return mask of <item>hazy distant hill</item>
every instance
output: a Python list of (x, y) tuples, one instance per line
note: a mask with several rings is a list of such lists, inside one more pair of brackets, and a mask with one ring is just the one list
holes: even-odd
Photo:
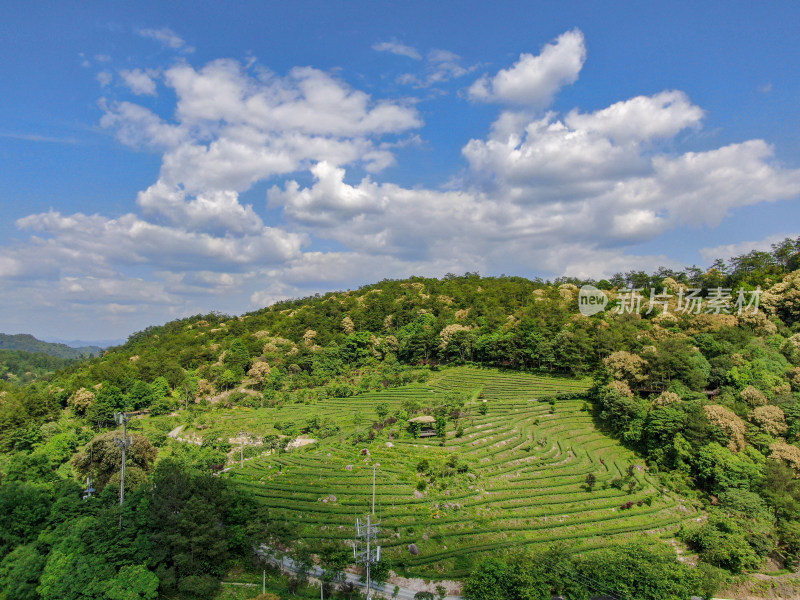
[(106, 339), (102, 340), (96, 339), (91, 341), (76, 339), (64, 339), (50, 336), (49, 338), (44, 340), (44, 341), (55, 344), (63, 344), (73, 348), (93, 347), (94, 348), (98, 347), (104, 350), (116, 346), (124, 344), (126, 340), (125, 338)]
[(63, 344), (50, 343), (39, 340), (31, 335), (27, 334), (18, 334), (14, 335), (4, 334), (0, 334), (0, 350), (18, 350), (36, 353), (41, 353), (62, 358), (67, 358), (72, 359), (84, 357), (91, 355), (99, 355), (103, 353), (103, 349), (98, 346), (87, 346), (78, 348), (74, 348)]

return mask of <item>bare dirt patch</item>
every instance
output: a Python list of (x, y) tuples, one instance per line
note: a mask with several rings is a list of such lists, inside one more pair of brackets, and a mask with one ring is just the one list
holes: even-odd
[(462, 583), (457, 581), (443, 580), (444, 581), (428, 582), (419, 578), (406, 578), (398, 576), (392, 570), (391, 577), (387, 580), (390, 584), (395, 585), (418, 592), (421, 591), (427, 591), (436, 594), (436, 585), (443, 585), (447, 590), (447, 594), (455, 596), (460, 595)]

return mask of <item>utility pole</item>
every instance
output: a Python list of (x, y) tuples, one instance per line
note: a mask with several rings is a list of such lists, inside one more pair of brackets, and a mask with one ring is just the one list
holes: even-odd
[[(93, 486), (93, 475), (94, 471), (92, 467), (92, 473), (88, 475), (87, 474), (86, 483), (87, 486), (82, 497), (83, 500), (86, 500), (87, 498), (91, 498), (95, 491), (96, 491)], [(93, 452), (94, 451), (90, 450), (90, 464), (93, 465)]]
[(121, 474), (120, 489), (120, 505), (124, 504), (124, 485), (126, 454), (126, 449), (132, 445), (132, 437), (127, 435), (127, 429), (128, 415), (124, 412), (119, 413), (114, 413), (115, 421), (119, 424), (123, 426), (123, 433), (122, 437), (115, 437), (114, 441), (116, 445), (121, 447), (122, 451), (121, 467), (120, 476)]
[(95, 491), (93, 487), (93, 480), (90, 474), (86, 479), (86, 488), (84, 491), (82, 498), (84, 500), (91, 497)]
[[(115, 421), (123, 426), (123, 434), (121, 438), (115, 437), (114, 441), (116, 445), (121, 447), (122, 452), (120, 478), (120, 506), (121, 508), (124, 502), (126, 450), (132, 443), (132, 437), (127, 435), (127, 429), (128, 415), (124, 412), (119, 413), (114, 413)], [(122, 525), (122, 514), (120, 511), (120, 528)]]
[(357, 518), (356, 523), (356, 539), (354, 543), (354, 558), (365, 565), (366, 574), (367, 596), (367, 600), (372, 600), (371, 579), (371, 565), (376, 564), (380, 561), (380, 554), (381, 548), (375, 543), (377, 538), (380, 524), (379, 520), (375, 521), (375, 475), (377, 465), (373, 465), (373, 485), (372, 512), (366, 516), (366, 523), (363, 523), (361, 519)]

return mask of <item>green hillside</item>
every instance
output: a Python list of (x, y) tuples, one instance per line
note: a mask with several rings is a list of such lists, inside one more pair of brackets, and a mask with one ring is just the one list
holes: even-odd
[[(171, 598), (214, 598), (220, 578), (232, 567), (248, 571), (253, 544), (266, 543), (302, 562), (318, 562), (334, 576), (350, 563), (354, 520), (368, 511), (374, 465), (385, 569), (426, 579), (459, 579), (474, 600), (487, 576), (527, 565), (560, 565), (539, 573), (546, 591), (584, 599), (601, 579), (603, 589), (614, 589), (627, 577), (631, 598), (683, 598), (755, 571), (794, 569), (800, 554), (800, 271), (783, 273), (774, 263), (767, 271), (691, 273), (628, 274), (622, 281), (593, 282), (609, 295), (609, 309), (589, 317), (578, 313), (578, 282), (550, 283), (515, 277), (454, 276), (385, 281), (359, 289), (282, 302), (238, 317), (211, 312), (150, 327), (100, 356), (66, 366), (46, 381), (0, 381), (0, 507), (10, 515), (0, 526), (0, 584), (38, 580), (44, 600), (62, 598), (61, 582), (76, 590), (91, 582), (78, 579), (92, 572), (98, 586), (125, 587), (134, 570), (151, 589)], [(715, 304), (720, 310), (680, 310), (688, 289), (712, 284), (743, 287), (742, 297), (762, 285), (760, 309), (737, 312), (735, 293)], [(118, 508), (119, 453), (114, 413), (131, 412), (125, 507)], [(657, 286), (663, 301), (649, 310), (614, 310), (628, 292), (620, 283)], [(87, 476), (94, 479), (95, 497), (80, 500)], [(696, 569), (678, 561), (675, 548), (701, 566)], [(714, 292), (706, 289), (700, 298), (713, 307)], [(684, 583), (673, 587), (658, 572)], [(126, 534), (109, 537), (123, 522)], [(648, 568), (656, 560), (664, 571)]]
[(75, 362), (76, 359), (61, 358), (47, 354), (17, 350), (0, 350), (0, 378), (17, 382), (27, 382), (53, 375), (56, 371), (64, 368)]
[(86, 358), (92, 356), (98, 356), (104, 352), (102, 348), (95, 346), (89, 346), (77, 348), (73, 348), (64, 344), (44, 342), (28, 334), (18, 334), (12, 335), (0, 333), (0, 350), (17, 350), (32, 353), (39, 353), (66, 359), (75, 359)]

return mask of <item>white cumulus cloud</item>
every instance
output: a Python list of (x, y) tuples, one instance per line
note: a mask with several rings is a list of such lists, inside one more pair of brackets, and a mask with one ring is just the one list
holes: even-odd
[(252, 75), (236, 60), (216, 60), (197, 70), (183, 62), (164, 71), (164, 81), (177, 95), (175, 122), (166, 121), (144, 106), (128, 102), (108, 103), (101, 124), (115, 131), (119, 140), (133, 147), (144, 147), (163, 152), (161, 172), (158, 181), (138, 195), (138, 202), (148, 215), (160, 215), (191, 230), (244, 233), (258, 230), (264, 225), (252, 208), (239, 203), (238, 195), (260, 180), (298, 170), (305, 165), (323, 161), (334, 165), (361, 164), (369, 171), (379, 171), (395, 161), (390, 146), (375, 142), (383, 136), (400, 133), (421, 126), (421, 121), (415, 109), (402, 103), (382, 100), (377, 101), (328, 74), (313, 68), (295, 68), (284, 78), (262, 70)]
[(584, 115), (575, 110), (566, 115), (565, 123), (573, 129), (594, 133), (607, 137), (617, 143), (645, 141), (659, 138), (672, 137), (685, 128), (697, 126), (704, 115), (702, 108), (692, 104), (685, 93), (678, 91), (666, 91), (650, 96), (639, 96), (626, 101), (618, 102), (604, 109)]
[(500, 70), (494, 77), (485, 76), (474, 83), (468, 90), (469, 97), (475, 101), (507, 103), (537, 108), (547, 106), (560, 89), (576, 81), (586, 58), (586, 50), (583, 33), (576, 29), (561, 35), (552, 43), (546, 45), (538, 55), (523, 53), (515, 64), (510, 68)]
[(118, 72), (125, 84), (132, 92), (138, 95), (146, 95), (157, 96), (156, 84), (153, 72), (140, 69), (133, 69), (131, 70), (122, 70)]

